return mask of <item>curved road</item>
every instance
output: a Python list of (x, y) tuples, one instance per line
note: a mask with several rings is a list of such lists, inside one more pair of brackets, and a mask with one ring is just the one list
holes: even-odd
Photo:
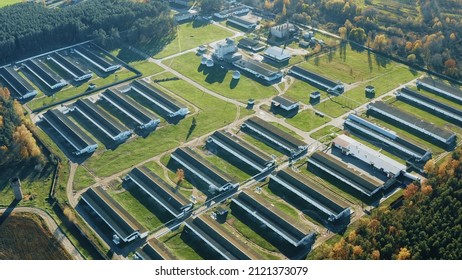
[[(44, 211), (36, 208), (26, 207), (16, 207), (11, 213), (32, 213), (37, 215), (41, 217), (45, 221), (47, 228), (52, 234), (60, 244), (69, 254), (73, 259), (78, 260), (82, 260), (84, 259), (67, 237), (61, 230), (56, 223), (55, 220)], [(4, 209), (0, 209), (0, 214), (4, 212), (7, 209), (3, 208)]]

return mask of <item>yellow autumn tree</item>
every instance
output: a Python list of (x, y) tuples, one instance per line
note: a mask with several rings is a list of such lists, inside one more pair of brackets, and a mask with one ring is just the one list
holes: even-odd
[(418, 186), (412, 183), (411, 183), (404, 189), (403, 194), (404, 198), (406, 199), (410, 198), (416, 194), (418, 190)]
[(18, 126), (13, 134), (13, 140), (15, 144), (19, 149), (19, 155), (21, 159), (28, 159), (40, 156), (41, 152), (31, 132), (27, 128), (24, 124), (20, 124), (22, 125)]
[(434, 172), (435, 170), (435, 161), (433, 159), (429, 159), (431, 160), (428, 160), (426, 164), (424, 166), (424, 171), (426, 174), (430, 174)]
[(9, 91), (8, 88), (0, 88), (0, 96), (4, 98), (2, 99), (8, 100), (10, 99), (10, 95), (11, 96)]
[(15, 100), (14, 99), (13, 106), (14, 110), (17, 115), (22, 119), (24, 118), (24, 112), (23, 108), (19, 102)]
[(176, 183), (179, 184), (183, 181), (185, 177), (184, 170), (182, 169), (177, 169), (176, 174)]
[(426, 195), (430, 195), (432, 193), (433, 189), (431, 185), (426, 185), (421, 188), (422, 193)]
[(401, 247), (397, 257), (398, 260), (406, 260), (410, 259), (411, 255), (411, 254), (407, 248), (403, 247), (402, 249)]
[(360, 258), (362, 255), (364, 251), (361, 246), (357, 245), (353, 247), (353, 254), (354, 258)]
[(356, 231), (351, 231), (348, 236), (348, 242), (352, 243), (353, 242), (355, 241), (357, 236)]
[(346, 243), (345, 239), (342, 238), (339, 242), (335, 243), (332, 249), (332, 258), (338, 260), (344, 260), (348, 259), (349, 255), (350, 249), (349, 245)]
[(371, 255), (371, 259), (376, 260), (380, 260), (380, 251), (378, 250), (374, 250)]

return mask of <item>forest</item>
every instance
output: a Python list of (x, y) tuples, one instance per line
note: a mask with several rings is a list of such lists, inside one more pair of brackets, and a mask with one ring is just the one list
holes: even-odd
[(64, 9), (49, 9), (33, 2), (20, 3), (0, 9), (0, 62), (9, 62), (13, 59), (23, 58), (28, 55), (34, 55), (44, 51), (91, 39), (99, 39), (105, 43), (110, 39), (123, 39), (134, 43), (152, 40), (162, 41), (166, 37), (174, 34), (174, 23), (169, 13), (168, 5), (162, 1), (144, 1), (147, 3), (140, 3), (127, 0), (94, 0), (82, 2)]
[(370, 217), (361, 219), (355, 227), (338, 242), (333, 245), (322, 245), (310, 258), (317, 259), (381, 259), (458, 260), (462, 259), (462, 163), (461, 158), (462, 148), (458, 148), (452, 155), (446, 158), (444, 162), (437, 165), (432, 159), (425, 165), (425, 170), (428, 175), (428, 179), (424, 180), (419, 184), (411, 184), (403, 191), (403, 205), (396, 209), (380, 208)]
[(419, 0), (415, 1), (401, 0), (380, 1), (375, 0), (242, 0), (245, 3), (268, 10), (278, 15), (277, 22), (283, 22), (287, 20), (323, 28), (340, 35), (344, 38), (366, 45), (384, 53), (397, 56), (413, 64), (417, 64), (456, 79), (462, 78), (462, 17), (462, 2), (453, 0)]
[(34, 160), (39, 161), (43, 160), (43, 155), (30, 130), (34, 128), (30, 118), (25, 117), (23, 109), (20, 103), (12, 98), (7, 88), (0, 88), (0, 167), (7, 164), (11, 167), (21, 163)]

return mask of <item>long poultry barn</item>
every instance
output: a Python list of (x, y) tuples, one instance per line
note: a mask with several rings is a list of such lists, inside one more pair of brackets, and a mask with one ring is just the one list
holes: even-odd
[(380, 143), (386, 150), (393, 152), (399, 156), (404, 158), (407, 160), (411, 159), (420, 162), (425, 162), (431, 158), (431, 151), (412, 141), (399, 135), (395, 132), (377, 125), (353, 114), (350, 114), (345, 121), (344, 124), (345, 129), (353, 133), (372, 140), (372, 143)]
[(325, 90), (330, 93), (338, 94), (342, 94), (345, 90), (343, 84), (339, 82), (335, 82), (325, 77), (313, 72), (298, 66), (293, 66), (288, 73), (293, 76), (313, 85), (322, 90)]
[(235, 188), (239, 186), (239, 183), (234, 182), (229, 176), (223, 173), (219, 170), (213, 166), (207, 161), (191, 149), (191, 148), (188, 147), (184, 148), (178, 148), (172, 153), (171, 158), (177, 162), (181, 166), (185, 169), (185, 173), (187, 181), (194, 182), (198, 179), (204, 183), (208, 186), (210, 192), (214, 193), (216, 191), (220, 192)]
[(144, 193), (153, 199), (166, 210), (176, 218), (180, 218), (186, 215), (193, 206), (193, 204), (184, 198), (181, 194), (174, 192), (173, 188), (158, 176), (145, 167), (138, 168), (134, 168), (125, 178), (126, 181), (131, 181), (137, 185)]
[(153, 85), (147, 83), (142, 80), (136, 80), (132, 82), (131, 89), (133, 90), (155, 105), (155, 106), (161, 110), (163, 115), (169, 118), (181, 117), (186, 116), (189, 112), (188, 108), (173, 98), (169, 95)]
[(132, 131), (120, 123), (113, 116), (106, 112), (101, 108), (94, 103), (87, 99), (82, 99), (74, 102), (74, 107), (78, 111), (108, 137), (113, 141), (118, 142), (122, 142), (131, 136)]
[(254, 169), (260, 174), (264, 173), (269, 170), (272, 170), (275, 166), (275, 160), (271, 156), (260, 150), (255, 147), (247, 142), (234, 135), (224, 131), (215, 131), (207, 140), (208, 146), (212, 144), (217, 147), (236, 158), (240, 161)]
[(21, 76), (11, 67), (7, 65), (7, 67), (0, 68), (0, 75), (7, 84), (9, 89), (17, 96), (19, 100), (23, 100), (35, 97), (39, 92), (27, 81)]
[(214, 220), (207, 216), (203, 215), (193, 219), (191, 218), (186, 221), (186, 227), (207, 244), (212, 249), (224, 259), (229, 260), (254, 260), (263, 259), (257, 253), (251, 250), (248, 246), (222, 227)]
[(79, 46), (73, 49), (73, 51), (79, 55), (92, 65), (97, 69), (105, 73), (113, 72), (113, 71), (117, 70), (122, 67), (121, 66), (120, 64), (113, 63), (109, 61), (105, 58), (95, 53), (90, 49), (86, 46)]
[(160, 123), (160, 119), (153, 113), (149, 111), (140, 104), (123, 93), (116, 89), (108, 89), (102, 94), (102, 98), (108, 102), (113, 106), (120, 112), (132, 121), (132, 124), (140, 129), (146, 129), (156, 127)]
[(405, 87), (396, 92), (397, 99), (422, 109), (449, 121), (462, 126), (462, 110), (458, 109), (454, 107), (438, 101), (424, 95), (418, 92), (412, 90)]
[(73, 60), (70, 57), (61, 55), (61, 54), (57, 52), (48, 56), (48, 59), (52, 61), (59, 67), (73, 78), (74, 81), (78, 82), (90, 79), (93, 75), (91, 71), (85, 69), (80, 65), (79, 65)]
[(454, 101), (462, 105), (462, 90), (453, 86), (447, 84), (433, 79), (428, 77), (426, 77), (417, 81), (417, 89), (423, 89), (447, 99)]
[(100, 187), (93, 187), (95, 188), (90, 188), (80, 197), (101, 219), (114, 233), (113, 240), (117, 245), (120, 241), (129, 242), (134, 240), (137, 238), (145, 238), (148, 234), (148, 230), (144, 227), (134, 218)]
[(324, 187), (320, 186), (319, 184), (292, 171), (282, 170), (271, 176), (272, 183), (275, 183), (297, 196), (316, 209), (319, 217), (327, 217), (327, 221), (334, 222), (343, 219), (349, 220), (351, 214), (349, 204), (339, 198)]
[(349, 187), (369, 197), (372, 196), (381, 190), (384, 184), (385, 183), (362, 173), (330, 155), (323, 152), (315, 152), (308, 160), (308, 168), (313, 169), (313, 168), (318, 169), (323, 171), (345, 184)]
[(40, 81), (48, 87), (49, 89), (54, 90), (61, 88), (67, 85), (67, 82), (57, 74), (50, 69), (46, 64), (39, 60), (29, 60), (24, 62), (23, 61), (23, 66), (31, 73)]
[(152, 238), (143, 246), (139, 248), (135, 251), (135, 259), (142, 260), (174, 260), (177, 258), (171, 254), (165, 246), (161, 242), (156, 239)]
[(273, 206), (265, 200), (249, 193), (248, 191), (243, 191), (236, 197), (232, 199), (232, 202), (249, 215), (275, 233), (281, 238), (293, 246), (296, 247), (302, 246), (314, 240), (316, 234), (313, 229), (305, 225), (301, 225), (293, 219), (278, 209)]
[(42, 119), (46, 122), (66, 140), (73, 148), (72, 154), (79, 155), (86, 153), (91, 153), (96, 150), (98, 146), (96, 142), (92, 139), (84, 132), (63, 113), (57, 109), (52, 109), (43, 114)]
[(255, 116), (248, 119), (242, 124), (241, 128), (248, 131), (252, 134), (264, 139), (272, 146), (279, 150), (283, 151), (287, 155), (292, 158), (297, 157), (307, 152), (308, 145), (304, 142), (285, 132), (271, 124)]
[(367, 109), (369, 114), (375, 117), (389, 121), (417, 134), (448, 149), (454, 147), (457, 139), (455, 133), (437, 126), (403, 111), (393, 107), (381, 101), (376, 101), (378, 102), (368, 104)]

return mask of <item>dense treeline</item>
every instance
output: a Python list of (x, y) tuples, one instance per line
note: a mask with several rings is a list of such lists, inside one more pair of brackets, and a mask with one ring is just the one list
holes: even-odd
[(358, 227), (332, 246), (325, 245), (316, 251), (312, 258), (319, 259), (452, 259), (457, 260), (462, 258), (462, 176), (461, 147), (440, 164), (436, 165), (430, 160), (424, 168), (428, 174), (428, 180), (423, 181), (420, 187), (411, 183), (403, 192), (404, 199), (401, 207), (397, 209), (380, 209), (371, 217), (360, 220)]
[(33, 126), (29, 118), (25, 118), (23, 109), (20, 103), (10, 97), (10, 93), (7, 88), (0, 88), (0, 167), (7, 163), (11, 166), (29, 160), (42, 160), (42, 156), (41, 151), (29, 129)]
[(96, 38), (106, 41), (112, 38), (120, 38), (134, 43), (154, 39), (161, 41), (165, 36), (172, 34), (174, 30), (173, 21), (170, 16), (168, 6), (162, 1), (144, 1), (147, 3), (139, 3), (127, 0), (93, 0), (82, 2), (64, 9), (48, 9), (39, 4), (31, 3), (21, 3), (0, 9), (0, 61), (7, 62), (11, 59), (61, 46)]
[(278, 21), (284, 21), (288, 19), (304, 24), (323, 27), (335, 32), (339, 32), (342, 37), (364, 44), (388, 54), (395, 55), (414, 63), (457, 79), (462, 77), (462, 20), (459, 15), (462, 14), (462, 2), (451, 0), (419, 0), (415, 1), (403, 0), (397, 0), (388, 2), (369, 0), (362, 1), (350, 0), (245, 0), (245, 2), (271, 11), (278, 14)]

